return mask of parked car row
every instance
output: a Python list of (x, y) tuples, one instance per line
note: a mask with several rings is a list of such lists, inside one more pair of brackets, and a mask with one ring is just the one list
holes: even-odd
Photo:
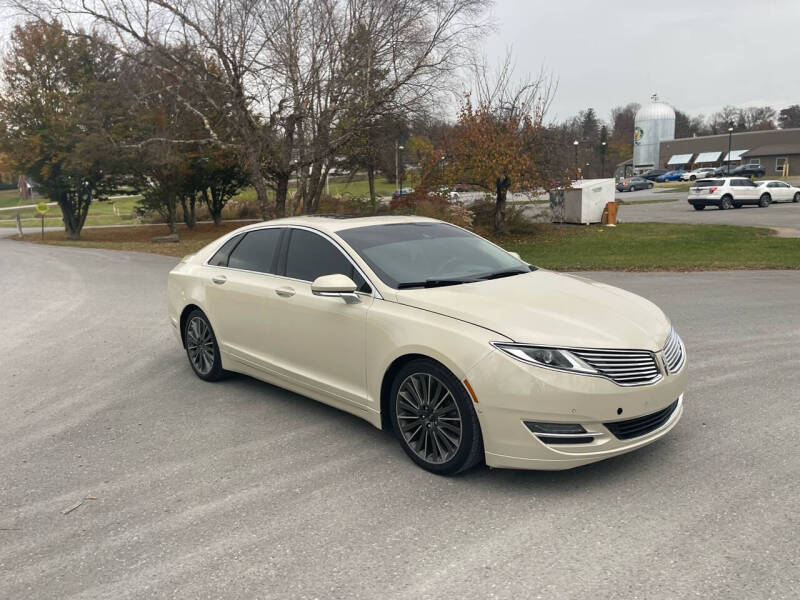
[(665, 182), (684, 181), (693, 181), (708, 177), (726, 177), (730, 176), (745, 177), (762, 177), (766, 175), (766, 170), (758, 164), (753, 163), (735, 166), (726, 163), (716, 167), (702, 167), (689, 171), (682, 169), (666, 170), (668, 169), (652, 169), (638, 176), (649, 181)]
[(755, 182), (745, 177), (725, 177), (721, 178), (708, 178), (697, 180), (689, 190), (688, 201), (696, 211), (703, 210), (710, 205), (716, 206), (720, 209), (739, 208), (744, 205), (751, 204), (764, 208), (769, 206), (773, 202), (800, 202), (800, 189), (784, 182), (771, 180)]

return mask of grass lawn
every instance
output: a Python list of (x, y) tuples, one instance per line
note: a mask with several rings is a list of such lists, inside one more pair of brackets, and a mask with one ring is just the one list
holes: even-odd
[[(508, 250), (519, 252), (524, 260), (543, 267), (558, 270), (627, 270), (631, 271), (672, 270), (765, 269), (800, 269), (800, 239), (775, 237), (769, 229), (719, 225), (625, 223), (617, 227), (536, 225), (530, 233), (506, 236), (493, 240)], [(180, 243), (156, 244), (149, 241), (152, 237), (166, 234), (168, 229), (164, 225), (85, 229), (80, 242), (67, 241), (63, 232), (46, 232), (45, 243), (73, 246), (138, 251), (164, 254), (177, 257), (194, 252), (222, 234), (238, 227), (243, 223), (224, 223), (219, 227), (200, 223), (194, 231), (179, 226)], [(38, 234), (28, 234), (23, 238), (40, 244)]]
[[(354, 197), (369, 197), (369, 187), (366, 179), (347, 182), (346, 177), (340, 176), (335, 177), (331, 177), (329, 181), (329, 192), (331, 196)], [(376, 177), (375, 184), (375, 191), (378, 196), (390, 196), (396, 188), (395, 184), (389, 182), (384, 178), (380, 177)], [(246, 187), (234, 198), (237, 200), (251, 202), (255, 202), (257, 198), (255, 191), (252, 187)], [(292, 195), (296, 190), (296, 182), (292, 180), (289, 186), (289, 194)], [(274, 193), (270, 189), (269, 194), (270, 198), (274, 197)], [(408, 187), (405, 181), (403, 186)]]
[(496, 241), (506, 249), (519, 252), (523, 259), (542, 267), (558, 270), (624, 270), (637, 271), (662, 270), (778, 269), (800, 269), (800, 238), (777, 238), (770, 229), (734, 226), (651, 223), (624, 223), (616, 227), (598, 226), (537, 226), (534, 235), (504, 237)]
[[(87, 218), (86, 225), (107, 225), (128, 224), (132, 222), (130, 217), (134, 206), (141, 196), (130, 196), (113, 200), (92, 203)], [(0, 227), (16, 227), (16, 214), (20, 213), (23, 227), (40, 227), (40, 221), (34, 208), (17, 211), (11, 210), (0, 211)], [(51, 206), (45, 218), (45, 226), (53, 227), (62, 225), (61, 211), (58, 205)], [(115, 204), (121, 216), (116, 216), (113, 211)], [(34, 201), (29, 202), (34, 204), (42, 200), (37, 197)]]

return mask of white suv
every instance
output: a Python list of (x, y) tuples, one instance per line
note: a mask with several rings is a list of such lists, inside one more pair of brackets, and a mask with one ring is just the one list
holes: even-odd
[(692, 171), (686, 172), (681, 175), (681, 181), (694, 181), (701, 178), (708, 177), (713, 175), (715, 170), (714, 168), (709, 168), (705, 167), (703, 168), (699, 168)]
[(688, 201), (696, 210), (702, 210), (709, 205), (714, 205), (723, 210), (733, 207), (738, 208), (745, 204), (756, 204), (761, 207), (768, 207), (771, 201), (770, 195), (756, 183), (747, 178), (741, 177), (723, 177), (725, 178), (702, 179), (695, 182), (689, 190)]

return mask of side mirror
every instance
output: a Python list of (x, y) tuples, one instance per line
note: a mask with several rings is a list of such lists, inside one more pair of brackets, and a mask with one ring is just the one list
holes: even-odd
[(508, 254), (521, 261), (522, 260), (520, 254), (516, 252), (511, 251), (507, 251)]
[(318, 277), (311, 285), (311, 290), (313, 295), (327, 297), (340, 297), (345, 300), (348, 304), (360, 302), (356, 291), (357, 287), (354, 281), (346, 275), (340, 274), (332, 274)]

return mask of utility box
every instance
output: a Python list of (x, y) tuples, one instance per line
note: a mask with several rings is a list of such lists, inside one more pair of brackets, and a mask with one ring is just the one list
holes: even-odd
[(583, 224), (600, 223), (606, 204), (615, 200), (615, 179), (598, 179), (580, 180), (572, 182), (572, 189), (564, 190), (563, 208), (561, 222)]

